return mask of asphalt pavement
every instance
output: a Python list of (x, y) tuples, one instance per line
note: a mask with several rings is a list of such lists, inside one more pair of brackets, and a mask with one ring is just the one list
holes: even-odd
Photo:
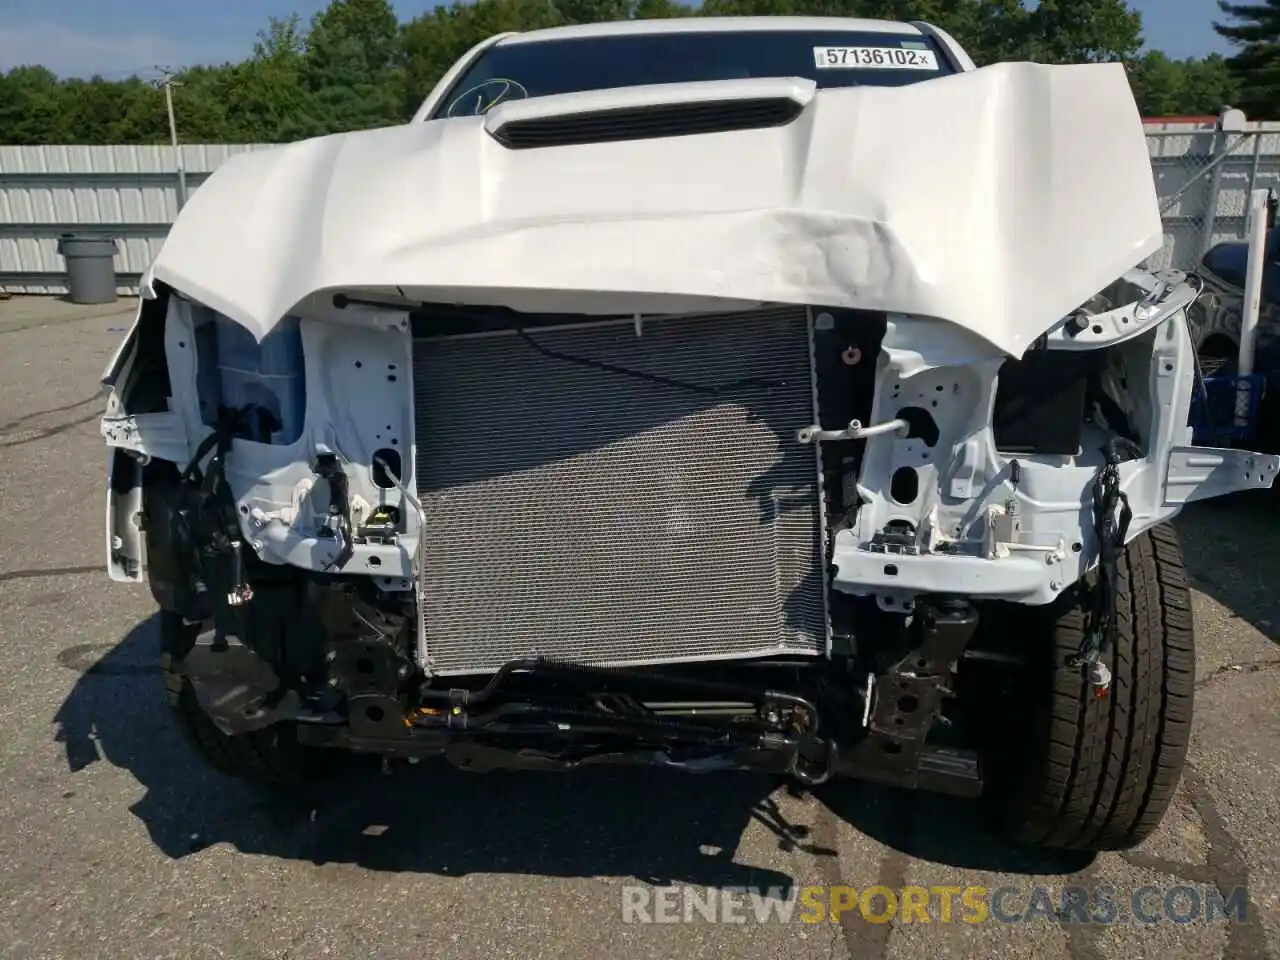
[[(176, 733), (162, 700), (152, 602), (145, 588), (111, 584), (103, 571), (105, 450), (96, 429), (103, 402), (97, 378), (132, 317), (132, 302), (85, 308), (50, 298), (0, 301), (0, 862), (0, 955), (25, 958), (502, 958), (809, 958), (863, 960), (947, 957), (1280, 960), (1280, 497), (1247, 496), (1196, 506), (1178, 520), (1194, 578), (1199, 645), (1195, 735), (1191, 760), (1176, 804), (1157, 834), (1137, 851), (1086, 859), (1011, 849), (986, 832), (980, 804), (846, 783), (801, 795), (762, 777), (598, 770), (579, 774), (464, 774), (434, 763), (336, 785), (308, 798), (281, 801), (206, 770)], [(1084, 924), (1060, 908), (1064, 888), (1112, 889), (1116, 922)], [(930, 922), (888, 907), (905, 888), (924, 888)], [(780, 920), (767, 888), (805, 889), (791, 921)], [(855, 900), (875, 885), (889, 888), (831, 922), (813, 904)], [(1003, 889), (983, 922), (966, 923), (961, 896), (990, 900)], [(942, 915), (939, 887), (958, 888), (950, 923)], [(1135, 891), (1145, 891), (1141, 916), (1129, 910)], [(1227, 919), (1207, 907), (1225, 903)]]

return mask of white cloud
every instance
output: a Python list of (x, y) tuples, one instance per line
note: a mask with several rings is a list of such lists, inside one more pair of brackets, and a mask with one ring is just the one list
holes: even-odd
[(118, 78), (133, 73), (152, 75), (156, 65), (179, 67), (243, 58), (248, 50), (237, 50), (224, 43), (208, 42), (203, 44), (177, 41), (172, 38), (141, 32), (113, 36), (77, 31), (64, 25), (43, 21), (18, 24), (8, 24), (0, 33), (0, 72), (22, 65), (41, 65), (62, 76), (88, 76), (98, 73), (111, 78)]

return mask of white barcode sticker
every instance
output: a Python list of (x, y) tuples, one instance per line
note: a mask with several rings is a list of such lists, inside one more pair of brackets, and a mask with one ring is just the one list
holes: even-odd
[(813, 48), (815, 67), (819, 69), (892, 69), (934, 71), (939, 69), (936, 54), (931, 50), (908, 49), (889, 47), (818, 46)]

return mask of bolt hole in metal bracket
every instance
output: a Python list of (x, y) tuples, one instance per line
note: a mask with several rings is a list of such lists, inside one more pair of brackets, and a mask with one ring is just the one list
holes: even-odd
[(859, 420), (853, 419), (846, 428), (839, 430), (824, 430), (818, 425), (812, 425), (802, 428), (797, 432), (796, 439), (800, 444), (868, 439), (873, 437), (896, 433), (907, 433), (911, 426), (906, 420), (896, 419), (864, 427)]

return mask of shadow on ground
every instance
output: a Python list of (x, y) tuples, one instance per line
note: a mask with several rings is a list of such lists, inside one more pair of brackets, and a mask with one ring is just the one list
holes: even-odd
[[(786, 823), (773, 800), (778, 781), (749, 775), (692, 775), (657, 770), (597, 769), (571, 774), (465, 774), (443, 764), (426, 763), (383, 776), (372, 763), (357, 776), (303, 799), (275, 797), (207, 770), (181, 738), (166, 712), (158, 672), (156, 627), (148, 619), (113, 646), (89, 645), (65, 649), (58, 659), (81, 676), (55, 718), (71, 771), (102, 761), (127, 769), (147, 791), (132, 809), (163, 853), (176, 859), (215, 843), (228, 843), (242, 851), (318, 863), (346, 862), (377, 870), (429, 872), (444, 875), (501, 872), (556, 876), (631, 876), (657, 883), (676, 881), (708, 886), (788, 886), (793, 878), (775, 870), (753, 868), (733, 862), (739, 840), (752, 819), (769, 827), (781, 849), (800, 849), (819, 857), (833, 857), (834, 817), (902, 854), (966, 869), (1045, 875), (1076, 873), (1089, 864), (1079, 856), (1046, 854), (1011, 847), (989, 833), (982, 804), (846, 781), (820, 790), (803, 825)], [(1280, 644), (1280, 495), (1258, 492), (1191, 505), (1177, 522), (1193, 585)]]
[(1237, 617), (1247, 622), (1273, 642), (1280, 644), (1280, 489), (1249, 492), (1188, 505), (1175, 524), (1182, 542), (1188, 573), (1193, 587), (1214, 599)]
[(773, 799), (778, 780), (752, 775), (699, 775), (634, 768), (596, 768), (568, 774), (461, 773), (442, 763), (426, 762), (383, 775), (374, 763), (304, 798), (272, 796), (206, 769), (177, 731), (162, 700), (156, 623), (150, 618), (109, 649), (88, 644), (63, 651), (59, 662), (81, 675), (56, 716), (57, 734), (72, 773), (102, 760), (128, 770), (147, 792), (131, 809), (166, 856), (180, 858), (214, 843), (229, 843), (240, 851), (319, 863), (354, 863), (373, 870), (426, 872), (447, 875), (498, 872), (555, 876), (622, 876), (657, 883), (681, 882), (702, 886), (791, 886), (793, 878), (779, 871), (742, 865), (733, 861), (742, 834), (753, 819), (769, 828), (781, 849), (834, 857), (835, 816), (895, 850), (942, 863), (997, 871), (1058, 874), (1078, 870), (1086, 864), (1010, 848), (987, 834), (979, 805), (846, 782), (825, 789), (805, 811), (806, 824), (787, 824)]

